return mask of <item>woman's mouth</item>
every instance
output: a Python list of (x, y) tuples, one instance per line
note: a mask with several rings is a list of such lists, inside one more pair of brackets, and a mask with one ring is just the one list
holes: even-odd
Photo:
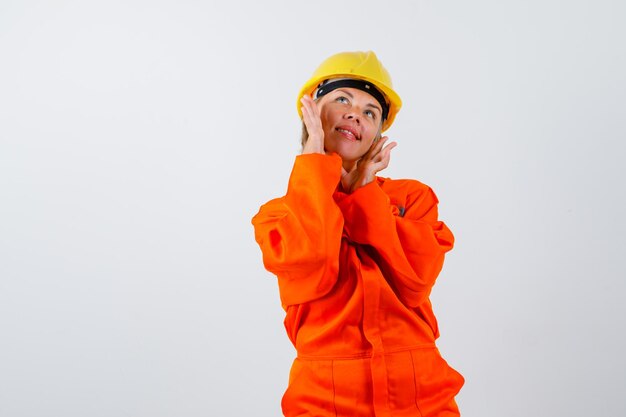
[(354, 130), (348, 127), (339, 127), (335, 129), (340, 133), (347, 139), (351, 141), (355, 141), (360, 140), (358, 133)]

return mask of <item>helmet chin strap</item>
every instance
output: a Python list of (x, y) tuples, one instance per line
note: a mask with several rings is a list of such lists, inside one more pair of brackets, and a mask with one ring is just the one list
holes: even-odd
[(349, 78), (339, 78), (335, 79), (330, 79), (322, 82), (314, 93), (313, 98), (317, 99), (339, 88), (345, 87), (358, 89), (368, 93), (378, 101), (382, 109), (382, 121), (386, 120), (389, 112), (389, 106), (383, 94), (371, 83), (362, 80)]

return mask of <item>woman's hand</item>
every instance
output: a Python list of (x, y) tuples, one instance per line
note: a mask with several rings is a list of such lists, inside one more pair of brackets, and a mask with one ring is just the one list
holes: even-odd
[(352, 193), (357, 189), (374, 181), (376, 174), (387, 167), (389, 163), (391, 150), (398, 144), (396, 142), (392, 142), (385, 146), (384, 145), (389, 138), (385, 136), (373, 144), (365, 155), (364, 154), (349, 172), (342, 167), (342, 176), (341, 181), (343, 189), (348, 193)]
[(325, 154), (324, 147), (324, 133), (319, 110), (314, 100), (310, 96), (306, 95), (301, 98), (303, 121), (306, 127), (308, 134), (308, 138), (303, 148), (302, 154), (316, 153)]

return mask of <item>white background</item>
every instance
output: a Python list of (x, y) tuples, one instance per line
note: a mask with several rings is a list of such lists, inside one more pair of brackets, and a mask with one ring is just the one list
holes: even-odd
[(296, 93), (323, 58), (344, 50), (374, 50), (388, 69), (405, 104), (388, 135), (399, 143), (385, 176), (416, 178), (432, 186), (439, 196), (441, 217), (455, 233), (458, 243), (449, 256), (432, 295), (442, 334), (439, 345), (444, 357), (467, 378), (458, 400), (464, 417), (559, 416), (626, 416), (625, 266), (626, 200), (624, 163), (626, 132), (626, 7), (623, 1), (283, 1), (1, 1), (0, 6), (0, 416), (38, 416), (276, 416), (294, 352), (285, 334), (275, 278), (263, 269), (250, 220), (262, 202), (283, 194), (294, 157), (299, 151), (300, 124), (295, 111)]

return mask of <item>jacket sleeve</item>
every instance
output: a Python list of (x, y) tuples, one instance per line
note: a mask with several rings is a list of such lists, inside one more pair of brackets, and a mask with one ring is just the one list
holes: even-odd
[(306, 154), (297, 156), (290, 178), (286, 195), (263, 205), (252, 220), (255, 231), (255, 238), (261, 249), (265, 268), (277, 276), (282, 304), (285, 308), (290, 305), (299, 304), (318, 298), (329, 292), (337, 280), (339, 264), (339, 255), (343, 226), (343, 217), (332, 196), (340, 180), (341, 168), (341, 158), (337, 155)]
[(391, 278), (391, 283), (404, 303), (410, 307), (417, 307), (427, 299), (443, 264), (445, 253), (453, 248), (454, 238), (451, 232), (444, 223), (438, 220), (437, 198), (430, 188), (416, 181), (407, 181), (406, 202), (400, 209), (391, 205), (390, 200), (377, 181), (373, 182), (338, 200), (338, 204), (344, 216), (346, 232), (350, 240), (373, 247), (376, 259), (387, 276)]

